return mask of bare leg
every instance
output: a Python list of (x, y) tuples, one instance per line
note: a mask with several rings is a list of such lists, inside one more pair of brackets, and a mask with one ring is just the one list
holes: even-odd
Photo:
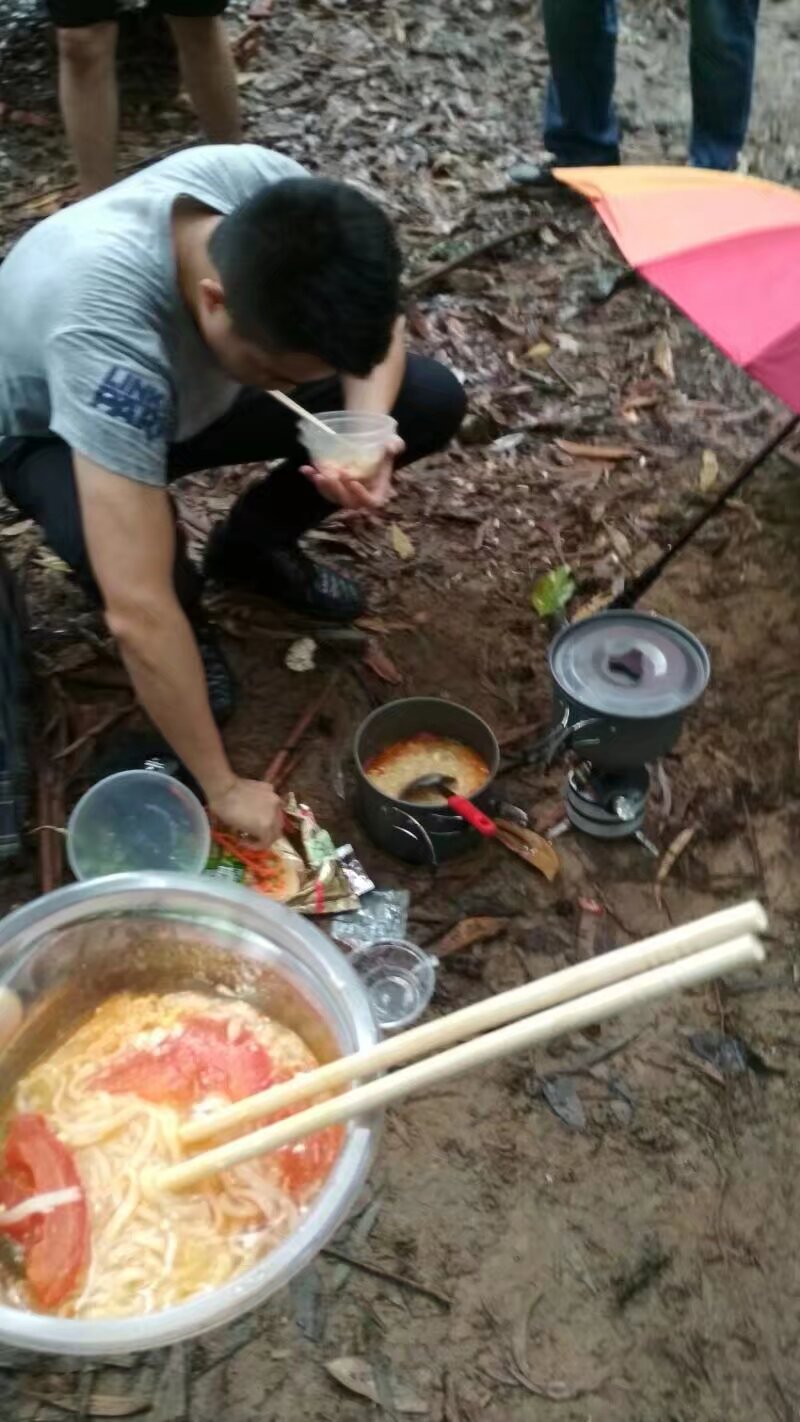
[(81, 189), (86, 196), (106, 187), (113, 182), (118, 123), (118, 97), (115, 67), (115, 57), (118, 28), (117, 22), (103, 22), (84, 27), (57, 30), (59, 61), (59, 92), (62, 113), (69, 143), (76, 165)]
[(176, 41), (184, 83), (194, 106), (201, 126), (210, 142), (235, 143), (241, 141), (241, 119), (235, 66), (224, 22), (220, 17), (185, 17), (167, 16)]

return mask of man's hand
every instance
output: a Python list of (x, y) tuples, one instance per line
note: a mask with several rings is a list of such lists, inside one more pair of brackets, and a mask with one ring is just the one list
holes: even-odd
[(337, 469), (327, 465), (324, 471), (311, 466), (304, 466), (302, 471), (328, 501), (350, 511), (374, 513), (382, 509), (393, 497), (392, 480), (395, 460), (405, 449), (404, 442), (395, 435), (387, 444), (383, 459), (375, 473), (367, 480), (351, 476), (346, 469)]
[[(306, 466), (302, 472), (314, 483), (320, 494), (330, 502), (352, 512), (361, 513), (378, 513), (393, 497), (392, 479), (395, 460), (405, 449), (404, 441), (394, 436), (387, 444), (382, 461), (370, 479), (354, 478), (344, 469), (335, 469), (327, 465), (324, 471)], [(390, 345), (385, 358), (366, 378), (344, 376), (342, 380), (345, 408), (352, 413), (370, 413), (385, 414), (394, 408), (403, 382), (406, 367), (405, 318), (401, 316), (395, 321)]]
[(267, 782), (236, 778), (209, 800), (209, 809), (213, 815), (232, 831), (248, 835), (264, 847), (268, 847), (283, 832), (283, 814), (280, 798)]

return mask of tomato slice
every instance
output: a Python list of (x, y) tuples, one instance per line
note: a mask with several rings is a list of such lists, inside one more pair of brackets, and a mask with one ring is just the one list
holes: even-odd
[[(268, 1052), (245, 1027), (233, 1038), (228, 1036), (228, 1024), (220, 1019), (197, 1017), (187, 1020), (178, 1031), (153, 1047), (124, 1050), (93, 1078), (93, 1085), (112, 1093), (130, 1092), (152, 1102), (188, 1106), (211, 1094), (222, 1094), (233, 1102), (288, 1080), (292, 1074), (278, 1068)], [(340, 1127), (331, 1127), (275, 1152), (285, 1189), (295, 1198), (304, 1196), (312, 1186), (324, 1180), (341, 1148), (343, 1133)], [(269, 1121), (282, 1119), (302, 1108), (298, 1106), (269, 1117)]]
[(270, 1054), (245, 1027), (232, 1039), (228, 1033), (228, 1023), (217, 1019), (197, 1017), (187, 1020), (178, 1032), (153, 1047), (123, 1051), (93, 1078), (93, 1085), (113, 1093), (131, 1092), (155, 1103), (191, 1104), (210, 1094), (221, 1094), (234, 1101), (265, 1089), (276, 1080), (277, 1074)]
[(24, 1245), (27, 1284), (39, 1304), (46, 1308), (58, 1307), (74, 1290), (88, 1262), (90, 1245), (90, 1230), (86, 1197), (73, 1155), (52, 1131), (42, 1115), (24, 1112), (13, 1119), (6, 1140), (3, 1171), (0, 1177), (0, 1200), (8, 1207), (32, 1196), (72, 1187), (80, 1190), (80, 1198), (41, 1216), (33, 1216), (4, 1231)]
[(342, 1126), (332, 1126), (276, 1151), (284, 1185), (289, 1194), (296, 1198), (304, 1196), (312, 1186), (321, 1183), (329, 1172), (341, 1149), (344, 1133)]
[[(32, 1191), (9, 1176), (0, 1178), (0, 1205), (6, 1210), (11, 1210), (31, 1197)], [(37, 1232), (41, 1217), (30, 1216), (13, 1224), (6, 1224), (0, 1214), (0, 1230), (19, 1243), (24, 1242)]]

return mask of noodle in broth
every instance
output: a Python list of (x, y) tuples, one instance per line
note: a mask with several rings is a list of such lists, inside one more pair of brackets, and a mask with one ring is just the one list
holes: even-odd
[[(73, 1156), (88, 1207), (89, 1237), (88, 1261), (75, 1290), (51, 1311), (80, 1319), (125, 1317), (159, 1311), (223, 1284), (251, 1266), (290, 1234), (328, 1173), (341, 1145), (341, 1130), (327, 1130), (266, 1157), (241, 1164), (185, 1192), (152, 1196), (143, 1186), (143, 1173), (187, 1158), (178, 1131), (188, 1119), (269, 1084), (313, 1068), (318, 1063), (299, 1036), (242, 1002), (183, 992), (159, 996), (118, 995), (107, 1000), (53, 1055), (39, 1063), (18, 1083), (4, 1124), (13, 1131), (15, 1118), (35, 1112)], [(17, 1275), (0, 1261), (0, 1301), (23, 1308), (40, 1308), (28, 1280)], [(178, 1039), (192, 1048), (185, 1057), (197, 1072), (191, 1080), (175, 1045)], [(257, 1071), (268, 1059), (271, 1077), (259, 1079)]]

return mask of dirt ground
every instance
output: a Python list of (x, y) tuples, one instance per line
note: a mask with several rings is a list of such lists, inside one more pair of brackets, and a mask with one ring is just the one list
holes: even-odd
[[(281, 665), (294, 625), (284, 614), (227, 598), (214, 604), (243, 693), (227, 739), (238, 766), (257, 774), (337, 664), (343, 672), (291, 783), (339, 838), (353, 840), (379, 884), (412, 890), (411, 935), (431, 943), (460, 918), (485, 913), (509, 920), (499, 938), (443, 961), (433, 1010), (440, 1013), (709, 909), (755, 894), (769, 907), (772, 937), (765, 970), (572, 1038), (411, 1102), (390, 1115), (368, 1192), (337, 1244), (370, 1264), (429, 1286), (439, 1299), (324, 1257), (287, 1293), (219, 1335), (107, 1369), (0, 1352), (0, 1396), (10, 1420), (142, 1415), (154, 1422), (285, 1422), (423, 1414), (438, 1422), (693, 1422), (800, 1417), (794, 1182), (800, 1170), (797, 1106), (800, 791), (800, 562), (800, 446), (777, 457), (653, 590), (645, 605), (685, 623), (710, 648), (713, 680), (661, 774), (646, 829), (662, 855), (684, 829), (695, 833), (656, 895), (657, 862), (638, 844), (559, 838), (562, 874), (552, 886), (493, 845), (438, 872), (407, 870), (374, 851), (353, 819), (347, 798), (351, 734), (371, 707), (398, 694), (433, 693), (469, 703), (502, 734), (548, 722), (547, 631), (529, 605), (535, 578), (568, 562), (580, 586), (575, 606), (609, 597), (710, 495), (700, 480), (717, 459), (721, 481), (786, 415), (658, 298), (639, 284), (604, 300), (620, 266), (591, 216), (573, 204), (530, 205), (505, 189), (507, 163), (536, 146), (536, 113), (546, 67), (537, 12), (526, 0), (274, 1), (266, 28), (236, 12), (250, 134), (377, 193), (400, 221), (414, 274), (526, 220), (548, 219), (544, 228), (432, 285), (412, 309), (414, 339), (456, 367), (469, 389), (470, 415), (458, 448), (401, 477), (401, 496), (385, 523), (327, 530), (316, 548), (355, 566), (370, 586), (382, 677), (355, 654), (321, 648), (317, 671), (296, 676)], [(32, 605), (37, 656), (66, 735), (81, 735), (125, 702), (101, 629), (11, 508), (2, 510), (1, 545), (22, 571)], [(629, 159), (682, 161), (686, 134), (685, 19), (681, 7), (642, 0), (626, 7), (620, 55), (620, 96)], [(68, 178), (55, 121), (48, 53), (36, 41), (29, 60), (27, 117), (0, 125), (0, 174), (7, 190), (0, 231), (6, 241), (55, 201)], [(756, 110), (746, 157), (752, 170), (790, 181), (797, 170), (792, 64), (800, 29), (800, 0), (772, 0), (762, 18)], [(138, 97), (127, 111), (123, 161), (135, 163), (192, 135), (187, 113), (168, 93), (157, 110)], [(190, 482), (180, 499), (196, 547), (249, 474), (234, 470)], [(543, 829), (557, 819), (564, 765), (509, 775), (503, 789)], [(738, 1075), (707, 1064), (689, 1040), (700, 1031), (740, 1037), (753, 1052)], [(365, 1359), (379, 1388), (377, 1404), (343, 1389), (325, 1369), (341, 1357)], [(1, 884), (7, 908), (37, 891), (34, 856)], [(564, 451), (556, 440), (625, 445), (629, 455), (606, 463)], [(583, 1111), (583, 1123), (564, 1124), (542, 1095), (548, 1081)], [(593, 945), (585, 943), (587, 898), (602, 905)], [(392, 523), (411, 539), (410, 557), (397, 554)]]

